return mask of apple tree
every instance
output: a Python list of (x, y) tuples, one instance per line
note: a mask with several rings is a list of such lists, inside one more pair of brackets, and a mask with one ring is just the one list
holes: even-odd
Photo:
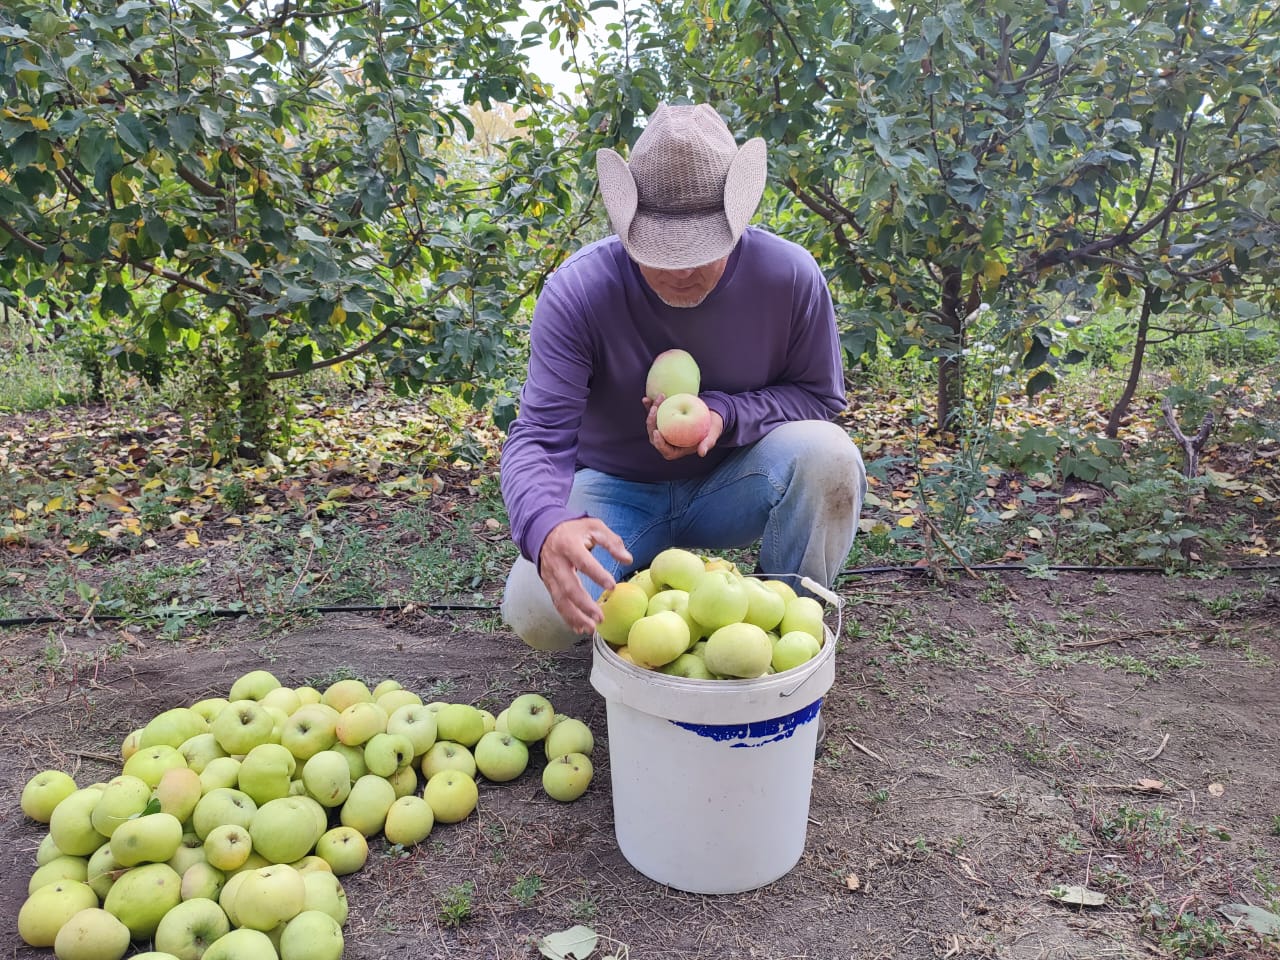
[[(374, 356), (398, 388), (443, 384), (480, 405), (517, 348), (509, 322), (551, 263), (546, 236), (570, 236), (585, 220), (566, 163), (578, 169), (580, 146), (568, 153), (555, 128), (558, 114), (538, 109), (546, 95), (506, 25), (522, 14), (517, 0), (420, 0), (229, 2), (218, 0), (78, 0), (64, 5), (12, 0), (0, 12), (0, 298), (107, 346), (127, 365), (163, 364), (173, 351), (186, 350), (207, 364), (207, 405), (233, 411), (223, 439), (228, 448), (258, 456), (277, 443), (279, 381), (364, 354)], [(471, 152), (472, 106), (500, 103), (530, 105), (514, 138)]]
[(937, 425), (947, 426), (965, 398), (964, 363), (976, 309), (987, 303), (1031, 393), (1053, 383), (1049, 361), (1056, 341), (1047, 321), (1047, 291), (1092, 302), (1101, 294), (1149, 291), (1148, 312), (1211, 294), (1226, 302), (1272, 264), (1280, 168), (1275, 80), (1280, 24), (1271, 8), (1247, 0), (1152, 5), (1142, 1), (1022, 3), (1011, 0), (953, 0), (939, 4), (825, 0), (697, 1), (675, 9), (655, 4), (652, 16), (686, 37), (687, 59), (679, 77), (690, 95), (717, 103), (747, 133), (763, 135), (773, 146), (773, 175), (811, 216), (787, 226), (833, 270), (852, 324), (844, 342), (854, 356), (882, 336), (897, 354), (916, 348), (937, 360)]

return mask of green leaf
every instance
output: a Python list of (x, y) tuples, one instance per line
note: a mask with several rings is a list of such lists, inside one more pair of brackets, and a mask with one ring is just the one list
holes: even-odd
[(577, 925), (562, 931), (547, 935), (539, 941), (538, 946), (542, 955), (550, 960), (585, 960), (596, 948), (599, 937), (595, 931), (583, 925)]

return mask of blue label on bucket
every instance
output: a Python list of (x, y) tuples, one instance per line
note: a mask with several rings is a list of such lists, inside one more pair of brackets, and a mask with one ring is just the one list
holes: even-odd
[(821, 707), (821, 698), (806, 707), (783, 717), (741, 724), (699, 724), (674, 721), (670, 722), (699, 736), (720, 742), (736, 741), (727, 744), (732, 747), (758, 747), (788, 739), (803, 725), (815, 719)]

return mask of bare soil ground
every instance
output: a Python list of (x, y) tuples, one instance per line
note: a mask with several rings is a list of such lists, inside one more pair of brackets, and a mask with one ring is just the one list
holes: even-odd
[[(263, 666), (292, 686), (355, 675), (374, 682), (390, 676), (432, 699), (467, 701), (500, 709), (515, 694), (536, 688), (598, 735), (596, 780), (581, 801), (563, 806), (542, 795), (537, 768), (509, 785), (483, 784), (477, 814), (406, 851), (376, 839), (366, 869), (345, 879), (351, 906), (347, 958), (537, 958), (537, 938), (581, 922), (613, 941), (597, 951), (641, 958), (1008, 958), (1275, 957), (1277, 945), (1232, 925), (1218, 907), (1239, 902), (1274, 911), (1280, 904), (1280, 593), (1276, 579), (1064, 575), (1049, 581), (1013, 577), (939, 584), (920, 578), (843, 581), (837, 587), (848, 600), (834, 686), (823, 705), (829, 731), (816, 759), (807, 849), (794, 871), (761, 890), (734, 896), (694, 896), (648, 881), (620, 856), (614, 839), (604, 703), (589, 685), (590, 650), (552, 658), (526, 649), (488, 613), (442, 612), (381, 619), (342, 615), (291, 623), (215, 621), (197, 637), (176, 643), (102, 626), (63, 631), (58, 666), (51, 665), (46, 631), (35, 628), (0, 632), (0, 735), (7, 747), (0, 755), (0, 957), (52, 956), (22, 945), (14, 927), (43, 828), (21, 817), (17, 797), (28, 776), (58, 766), (87, 784), (116, 774), (121, 739), (161, 710), (225, 692), (237, 675)], [(1107, 896), (1097, 908), (1065, 905), (1048, 892), (1076, 884)], [(458, 905), (468, 883), (469, 917)]]

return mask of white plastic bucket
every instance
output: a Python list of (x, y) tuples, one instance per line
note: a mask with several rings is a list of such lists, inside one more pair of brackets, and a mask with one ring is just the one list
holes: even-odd
[(835, 638), (830, 629), (817, 657), (790, 671), (758, 679), (701, 681), (665, 675), (624, 661), (597, 635), (590, 683), (605, 697), (616, 839), (621, 853), (637, 870), (656, 881), (690, 893), (725, 894), (757, 889), (787, 874), (801, 858), (806, 838), (821, 701), (834, 682)]

